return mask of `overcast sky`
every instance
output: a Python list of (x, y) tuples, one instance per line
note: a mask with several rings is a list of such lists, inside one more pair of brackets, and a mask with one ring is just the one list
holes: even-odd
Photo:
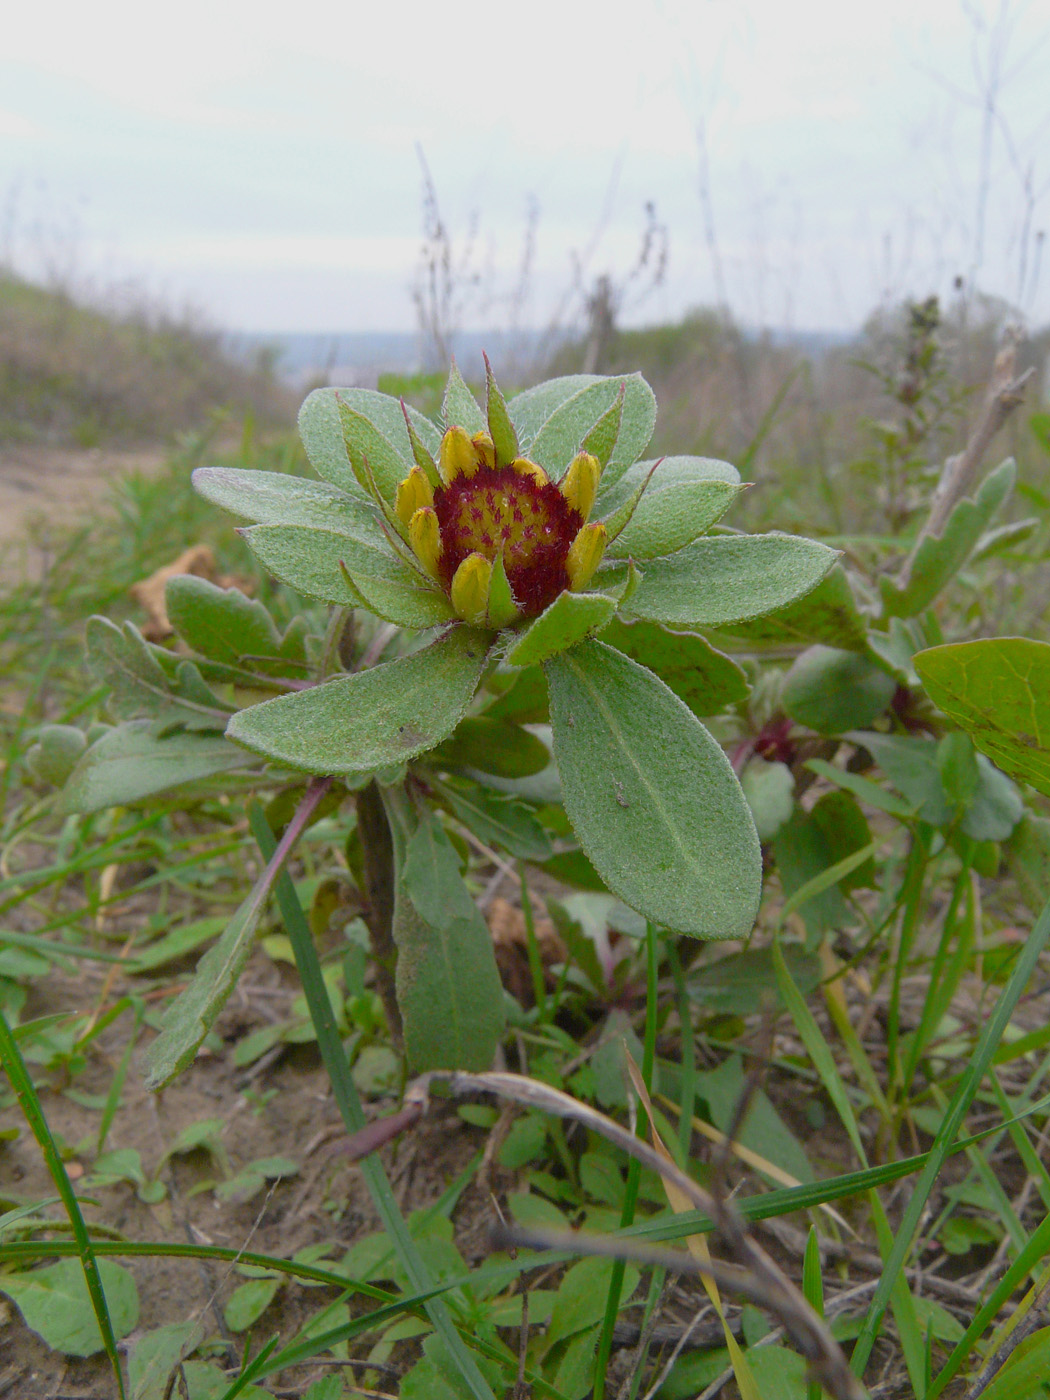
[(956, 274), (1018, 305), (1034, 325), (1050, 321), (1050, 268), (1039, 268), (1038, 234), (1050, 222), (1050, 12), (1044, 0), (884, 0), (866, 7), (805, 0), (641, 0), (635, 8), (562, 0), (508, 2), (305, 0), (281, 7), (213, 0), (160, 7), (114, 0), (55, 0), (6, 14), (0, 44), (0, 257), (36, 274), (43, 268), (108, 287), (127, 280), (176, 306), (192, 304), (227, 329), (328, 331), (410, 329), (423, 226), (421, 148), (459, 261), (481, 280), (461, 307), (465, 325), (505, 324), (535, 202), (535, 250), (522, 321), (542, 325), (572, 284), (573, 256), (583, 260), (585, 285), (605, 271), (620, 285), (638, 254), (649, 200), (669, 235), (664, 282), (645, 297), (640, 279), (623, 295), (626, 321), (672, 319), (691, 306), (725, 300), (747, 324), (850, 330), (884, 299), (949, 291)]

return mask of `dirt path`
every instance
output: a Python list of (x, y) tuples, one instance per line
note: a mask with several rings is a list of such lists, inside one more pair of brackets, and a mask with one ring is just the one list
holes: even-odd
[(125, 471), (158, 471), (167, 456), (162, 447), (133, 450), (56, 448), (25, 444), (1, 444), (0, 449), (0, 577), (11, 579), (22, 575), (30, 562), (28, 544), (30, 530), (50, 521), (64, 525), (80, 523), (96, 509), (108, 481)]

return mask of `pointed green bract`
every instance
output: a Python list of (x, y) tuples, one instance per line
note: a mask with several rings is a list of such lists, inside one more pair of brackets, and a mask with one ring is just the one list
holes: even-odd
[(480, 431), (488, 431), (488, 426), (485, 417), (461, 375), (457, 365), (453, 360), (443, 399), (442, 414), (445, 427), (456, 426), (462, 427), (471, 435)]
[(465, 627), (454, 627), (428, 648), (405, 657), (243, 710), (231, 720), (226, 735), (235, 742), (288, 766), (317, 774), (373, 771), (405, 761), (439, 744), (463, 717), (485, 668), (489, 643), (485, 635)]
[(409, 410), (403, 398), (400, 402), (404, 416), (414, 462), (421, 468), (433, 488), (440, 484), (440, 474), (434, 458), (423, 442), (410, 416)]
[[(702, 539), (675, 554), (646, 562), (637, 590), (624, 608), (625, 614), (685, 629), (715, 627), (759, 616), (808, 593), (820, 582), (836, 560), (836, 553), (822, 545), (798, 537), (772, 534), (768, 535), (725, 535)], [(600, 570), (595, 582), (607, 591), (626, 578), (625, 566), (615, 566), (611, 571)]]
[(541, 662), (600, 630), (612, 617), (617, 607), (617, 600), (604, 594), (563, 592), (527, 628), (508, 653), (506, 659), (510, 665), (523, 668)]
[[(356, 388), (326, 388), (315, 390), (305, 401), (299, 413), (299, 432), (311, 463), (323, 479), (358, 497), (363, 495), (348, 457), (340, 410), (340, 402), (370, 423), (406, 462), (406, 469), (412, 458), (412, 450), (400, 405), (396, 399), (375, 391)], [(438, 451), (439, 435), (433, 424), (415, 410), (409, 407), (408, 415), (423, 444), (432, 454)]]
[(619, 436), (626, 393), (626, 384), (621, 381), (621, 386), (611, 407), (606, 411), (587, 435), (582, 444), (583, 450), (593, 455), (604, 469), (611, 458)]
[(656, 471), (623, 529), (610, 542), (605, 555), (610, 559), (631, 557), (642, 561), (674, 553), (693, 542), (719, 520), (736, 498), (741, 488), (731, 483), (716, 480), (670, 483), (663, 482), (661, 465)]
[(749, 808), (725, 753), (687, 707), (654, 675), (615, 650), (592, 639), (546, 662), (555, 753), (561, 776), (565, 807), (582, 847), (611, 891), (654, 922), (704, 938), (746, 937), (757, 914), (761, 883), (761, 852)]
[(387, 541), (381, 550), (368, 543), (328, 531), (290, 526), (259, 526), (243, 530), (242, 534), (255, 556), (274, 576), (306, 596), (341, 605), (355, 606), (355, 599), (348, 588), (340, 565), (344, 566), (358, 592), (357, 578), (382, 580), (392, 585), (399, 585), (408, 592), (433, 597), (435, 611), (423, 625), (431, 625), (452, 615), (445, 596), (432, 586), (410, 565), (393, 554)]
[(999, 638), (944, 645), (916, 653), (913, 664), (925, 689), (936, 705), (970, 735), (977, 747), (1007, 773), (1050, 795), (1050, 643), (1021, 638)]
[(642, 453), (650, 440), (655, 425), (656, 409), (655, 399), (649, 386), (639, 374), (598, 379), (560, 403), (537, 431), (528, 452), (554, 478), (561, 474), (598, 423), (613, 405), (625, 385), (621, 423), (615, 446), (603, 473), (603, 485), (611, 486)]
[(518, 617), (518, 609), (511, 590), (505, 567), (502, 551), (499, 551), (493, 563), (489, 587), (489, 594), (487, 606), (487, 620), (489, 625), (497, 630), (507, 626)]
[(407, 475), (414, 463), (397, 449), (375, 425), (340, 396), (339, 401), (340, 420), (346, 445), (347, 455), (358, 483), (366, 493), (371, 494), (374, 485), (383, 501), (390, 503), (395, 499), (398, 485)]
[(519, 456), (518, 439), (507, 409), (507, 405), (494, 377), (491, 366), (486, 356), (487, 415), (489, 432), (493, 440), (496, 456), (497, 465), (506, 465)]

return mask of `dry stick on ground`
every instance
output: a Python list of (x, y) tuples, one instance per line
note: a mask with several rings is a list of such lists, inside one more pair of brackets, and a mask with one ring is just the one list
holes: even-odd
[(1005, 343), (997, 356), (981, 413), (962, 452), (947, 460), (932, 499), (929, 514), (897, 579), (897, 586), (902, 589), (907, 586), (918, 550), (927, 537), (940, 536), (955, 506), (967, 494), (992, 440), (1023, 399), (1026, 385), (1035, 372), (1032, 368), (1017, 375), (1017, 350), (1022, 337), (1019, 330), (1011, 328), (1007, 331)]
[(740, 1294), (772, 1314), (779, 1321), (809, 1365), (811, 1372), (835, 1400), (865, 1400), (865, 1389), (849, 1369), (843, 1353), (827, 1327), (788, 1278), (748, 1233), (730, 1202), (710, 1194), (684, 1172), (619, 1124), (574, 1098), (532, 1078), (506, 1073), (472, 1074), (438, 1070), (419, 1077), (406, 1090), (403, 1112), (413, 1106), (421, 1112), (428, 1105), (430, 1084), (441, 1083), (455, 1096), (487, 1092), (577, 1123), (599, 1134), (676, 1186), (694, 1207), (711, 1217), (715, 1237), (735, 1262), (699, 1263), (684, 1253), (607, 1236), (584, 1237), (576, 1233), (542, 1236), (532, 1232), (505, 1232), (498, 1247), (518, 1246), (621, 1258), (682, 1273), (708, 1275), (719, 1285)]

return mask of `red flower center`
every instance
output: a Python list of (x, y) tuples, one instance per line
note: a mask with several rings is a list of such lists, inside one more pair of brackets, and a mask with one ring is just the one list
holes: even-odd
[(565, 562), (570, 548), (584, 521), (580, 513), (570, 506), (554, 482), (538, 480), (511, 467), (480, 467), (473, 476), (457, 475), (450, 484), (434, 488), (434, 507), (438, 520), (442, 547), (438, 568), (447, 589), (458, 567), (473, 552), (494, 561), (502, 549), (504, 567), (514, 598), (524, 617), (537, 615), (571, 584)]

